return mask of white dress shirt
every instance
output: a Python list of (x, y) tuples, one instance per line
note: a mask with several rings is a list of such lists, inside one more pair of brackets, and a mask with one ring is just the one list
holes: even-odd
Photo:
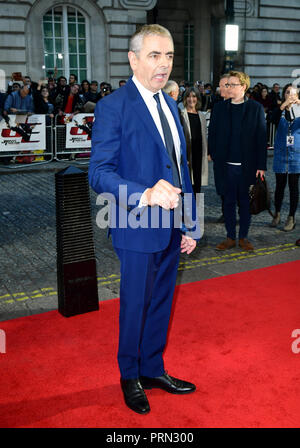
[[(162, 139), (165, 146), (165, 144), (163, 131), (157, 107), (156, 99), (155, 101), (154, 97), (154, 93), (146, 88), (139, 82), (135, 76), (133, 76), (132, 79), (143, 99), (153, 119)], [(181, 144), (176, 124), (173, 116), (165, 100), (161, 90), (159, 90), (159, 97), (162, 109), (168, 121), (172, 135), (173, 139), (174, 145), (177, 161), (179, 173), (181, 177), (180, 165), (181, 153), (180, 148)]]

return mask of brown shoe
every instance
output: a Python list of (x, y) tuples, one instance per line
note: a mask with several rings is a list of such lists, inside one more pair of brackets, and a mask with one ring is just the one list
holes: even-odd
[(246, 239), (240, 239), (239, 241), (239, 245), (243, 250), (248, 251), (253, 251), (254, 249), (253, 245)]
[(295, 244), (297, 245), (295, 246), (300, 246), (300, 239), (298, 239)]
[(227, 238), (227, 239), (223, 241), (215, 247), (217, 248), (215, 249), (222, 251), (230, 249), (236, 246), (236, 241), (230, 238)]

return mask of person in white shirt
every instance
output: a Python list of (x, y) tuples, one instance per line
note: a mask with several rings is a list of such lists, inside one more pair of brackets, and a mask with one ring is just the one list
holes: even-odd
[[(182, 193), (193, 194), (187, 166), (185, 141), (179, 118), (176, 102), (162, 92), (172, 70), (174, 51), (173, 41), (169, 31), (158, 25), (145, 25), (130, 39), (129, 62), (134, 75), (125, 85), (97, 103), (92, 138), (92, 150), (89, 171), (90, 184), (97, 193), (108, 193), (114, 196), (118, 212), (115, 225), (110, 227), (113, 245), (120, 260), (121, 272), (120, 299), (119, 340), (118, 360), (121, 376), (121, 385), (126, 405), (135, 412), (145, 414), (151, 410), (144, 389), (159, 388), (171, 393), (182, 394), (193, 392), (197, 388), (193, 384), (170, 376), (165, 371), (163, 357), (178, 267), (180, 251), (189, 254), (195, 249), (196, 242), (184, 225), (180, 230), (174, 224), (175, 209), (179, 206)], [(170, 225), (164, 227), (160, 221), (157, 226), (151, 226), (151, 211), (157, 211), (160, 217), (165, 211), (170, 218)], [(146, 215), (150, 219), (139, 226), (130, 226), (132, 216), (142, 221)], [(192, 208), (195, 208), (195, 201), (192, 197)]]

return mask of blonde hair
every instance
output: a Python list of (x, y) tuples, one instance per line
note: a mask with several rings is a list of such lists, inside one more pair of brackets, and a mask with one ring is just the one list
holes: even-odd
[(131, 38), (129, 44), (129, 51), (131, 51), (135, 53), (135, 54), (139, 54), (140, 51), (142, 47), (143, 40), (145, 36), (156, 35), (170, 38), (173, 43), (173, 39), (169, 31), (164, 27), (160, 25), (156, 24), (150, 24), (148, 25), (144, 25), (135, 32)]
[(250, 77), (246, 73), (237, 71), (231, 71), (230, 70), (229, 75), (233, 77), (237, 77), (239, 80), (242, 86), (246, 85), (246, 87), (245, 91), (247, 91), (250, 87)]

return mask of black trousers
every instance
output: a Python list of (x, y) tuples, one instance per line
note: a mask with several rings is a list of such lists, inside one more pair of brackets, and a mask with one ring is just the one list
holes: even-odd
[(288, 181), (290, 196), (290, 208), (289, 215), (294, 217), (297, 209), (299, 197), (299, 173), (276, 173), (276, 178), (275, 201), (275, 207), (276, 213), (280, 212), (284, 196), (284, 193), (287, 182)]
[(196, 146), (195, 143), (192, 147), (192, 162), (193, 178), (194, 182), (193, 187), (194, 193), (199, 193), (201, 192), (202, 180), (202, 150), (201, 146), (199, 151), (199, 146)]
[(243, 239), (247, 237), (250, 225), (251, 219), (249, 199), (249, 187), (245, 182), (241, 166), (239, 166), (228, 164), (226, 168), (225, 183), (226, 187), (224, 193), (224, 211), (225, 225), (228, 237), (235, 240), (236, 238), (236, 209), (238, 203), (239, 209), (240, 220), (239, 227), (239, 239)]

